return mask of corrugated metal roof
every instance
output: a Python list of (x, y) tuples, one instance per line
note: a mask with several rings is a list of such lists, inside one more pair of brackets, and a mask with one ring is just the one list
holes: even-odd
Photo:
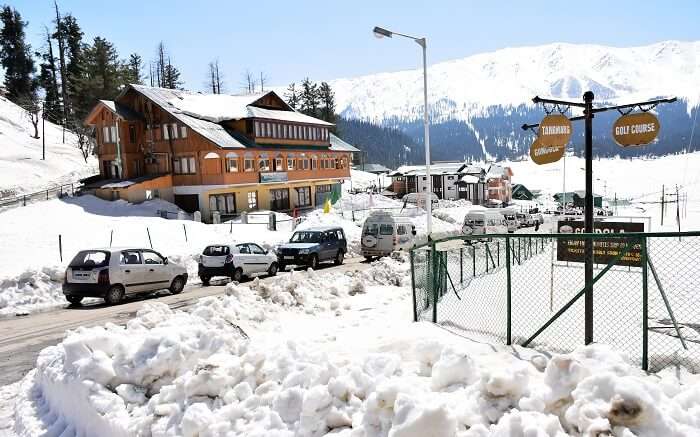
[(135, 121), (142, 120), (141, 116), (129, 108), (125, 106), (110, 100), (100, 100), (101, 103), (105, 105), (109, 109), (120, 117), (126, 120), (131, 121)]
[(302, 123), (329, 126), (333, 126), (333, 124), (298, 112), (292, 111), (287, 111), (268, 109), (251, 106), (247, 106), (248, 114), (247, 118), (253, 117), (267, 119)]
[(330, 132), (330, 146), (329, 150), (333, 151), (354, 152), (359, 152), (360, 150), (346, 142), (341, 139), (335, 135)]
[(193, 130), (214, 143), (220, 147), (227, 149), (239, 149), (247, 147), (242, 142), (237, 139), (225, 128), (221, 125), (210, 121), (199, 119), (183, 113), (171, 104), (170, 100), (178, 98), (184, 95), (193, 94), (187, 91), (152, 87), (132, 84), (131, 87), (152, 101), (174, 117)]

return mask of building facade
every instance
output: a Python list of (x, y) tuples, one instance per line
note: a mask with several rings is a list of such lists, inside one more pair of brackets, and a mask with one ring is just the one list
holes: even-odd
[[(440, 199), (454, 200), (461, 199), (468, 200), (474, 204), (483, 204), (488, 198), (487, 186), (485, 178), (486, 172), (480, 167), (459, 162), (442, 162), (431, 165), (432, 192)], [(390, 174), (393, 183), (389, 189), (400, 197), (408, 193), (422, 193), (427, 191), (427, 178), (425, 166), (403, 166)]]
[(156, 196), (172, 202), (187, 212), (201, 211), (204, 220), (211, 220), (214, 211), (224, 218), (246, 211), (263, 210), (288, 211), (318, 206), (350, 176), (350, 162), (356, 149), (331, 133), (332, 124), (296, 112), (273, 92), (240, 96), (202, 94), (130, 84), (114, 101), (99, 101), (84, 122), (95, 127), (100, 171), (103, 181), (92, 185), (96, 195), (108, 199), (125, 199), (136, 203)]

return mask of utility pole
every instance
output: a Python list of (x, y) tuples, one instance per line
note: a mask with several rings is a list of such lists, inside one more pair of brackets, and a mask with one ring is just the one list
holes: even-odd
[(676, 202), (677, 206), (676, 211), (676, 216), (678, 228), (678, 232), (681, 232), (680, 210), (680, 205), (679, 188), (677, 184), (676, 186)]
[(46, 120), (45, 113), (45, 102), (42, 102), (42, 160), (45, 160), (45, 148), (46, 144), (45, 123), (45, 118)]
[(662, 185), (661, 207), (661, 218), (660, 222), (662, 227), (664, 224), (665, 204), (665, 185)]

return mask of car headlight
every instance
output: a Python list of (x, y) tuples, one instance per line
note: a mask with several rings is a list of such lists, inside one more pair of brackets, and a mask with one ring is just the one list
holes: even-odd
[(309, 249), (301, 249), (300, 251), (299, 249), (299, 254), (301, 255), (305, 255), (309, 254)]

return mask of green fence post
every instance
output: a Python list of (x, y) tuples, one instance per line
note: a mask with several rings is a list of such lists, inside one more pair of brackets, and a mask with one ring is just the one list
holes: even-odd
[(497, 240), (497, 266), (501, 267), (500, 266), (500, 242), (501, 241)]
[(410, 250), (410, 258), (411, 278), (412, 290), (413, 304), (413, 308), (414, 322), (418, 322), (417, 299), (416, 293), (415, 274), (414, 250)]
[(476, 250), (474, 244), (472, 244), (472, 248), (473, 272), (473, 277), (477, 276), (476, 275)]
[(462, 283), (462, 285), (464, 281), (463, 276), (463, 247), (460, 247), (460, 283)]
[(489, 248), (488, 243), (485, 243), (484, 248), (485, 268), (485, 272), (488, 273), (489, 271), (489, 265), (488, 261), (489, 255)]
[(512, 289), (511, 278), (511, 252), (510, 237), (506, 237), (506, 271), (507, 279), (506, 302), (507, 315), (506, 340), (506, 345), (512, 345), (511, 328), (511, 293)]
[(433, 314), (433, 323), (437, 323), (437, 312), (438, 290), (438, 279), (437, 258), (437, 254), (434, 241), (432, 241), (430, 251), (431, 249), (432, 274), (431, 283), (433, 299), (433, 306), (432, 310)]
[(641, 252), (642, 274), (642, 310), (643, 314), (642, 327), (643, 331), (642, 336), (642, 369), (647, 372), (649, 365), (648, 360), (648, 276), (648, 267), (647, 259), (648, 255), (647, 250), (647, 241), (646, 237), (642, 237), (641, 242)]

